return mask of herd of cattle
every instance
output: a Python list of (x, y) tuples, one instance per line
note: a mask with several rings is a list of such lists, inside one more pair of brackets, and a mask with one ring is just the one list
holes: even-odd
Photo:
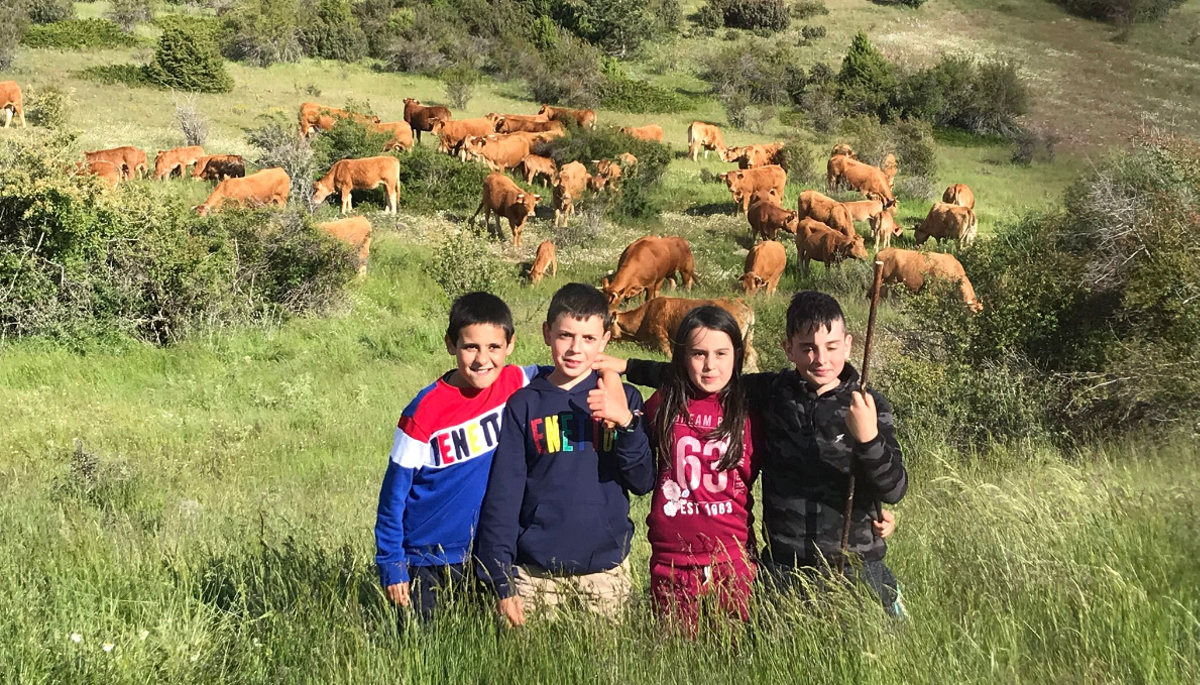
[[(862, 201), (840, 202), (814, 189), (801, 192), (794, 211), (782, 207), (787, 176), (783, 143), (726, 146), (718, 126), (697, 121), (687, 128), (688, 155), (693, 161), (712, 152), (738, 168), (719, 175), (749, 224), (752, 245), (739, 283), (744, 294), (774, 293), (786, 265), (786, 251), (778, 239), (780, 231), (794, 234), (800, 270), (806, 274), (813, 259), (829, 268), (847, 259), (868, 259), (868, 252), (854, 222), (868, 224), (877, 259), (884, 264), (884, 284), (902, 284), (915, 292), (931, 277), (959, 282), (964, 303), (976, 312), (982, 308), (960, 263), (952, 255), (890, 248), (890, 239), (903, 231), (895, 219), (898, 208), (893, 188), (898, 166), (892, 154), (878, 167), (860, 160), (848, 145), (835, 145), (827, 164), (827, 191), (848, 187), (862, 194)], [(495, 213), (495, 233), (502, 236), (501, 217), (508, 220), (514, 246), (520, 247), (523, 227), (543, 197), (520, 188), (505, 172), (512, 172), (529, 184), (538, 179), (552, 189), (555, 227), (565, 225), (584, 193), (620, 192), (622, 180), (638, 160), (627, 151), (614, 159), (593, 160), (594, 173), (578, 160), (558, 166), (551, 158), (533, 153), (539, 144), (567, 133), (566, 121), (588, 129), (596, 126), (596, 112), (543, 105), (535, 115), (495, 114), (457, 121), (445, 106), (425, 106), (413, 98), (404, 99), (404, 121), (381, 122), (379, 118), (306, 102), (299, 109), (299, 134), (306, 137), (332, 129), (339, 119), (350, 119), (388, 137), (385, 150), (410, 150), (425, 131), (439, 138), (438, 151), (489, 167), (472, 225), (481, 210), (489, 230)], [(683, 315), (698, 304), (715, 304), (729, 310), (742, 325), (748, 351), (747, 369), (755, 366), (752, 344), (753, 311), (739, 298), (709, 300), (657, 297), (663, 284), (677, 280), (689, 290), (695, 277), (691, 248), (683, 238), (647, 236), (633, 242), (621, 253), (616, 270), (602, 284), (614, 314), (613, 339), (634, 338), (669, 351), (669, 335)], [(286, 205), (292, 183), (284, 168), (269, 168), (247, 175), (244, 160), (238, 155), (207, 155), (200, 145), (161, 151), (155, 156), (154, 179), (163, 181), (177, 175), (218, 182), (205, 202), (193, 208), (203, 216), (227, 206)], [(351, 211), (351, 191), (385, 187), (388, 213), (396, 213), (400, 189), (400, 161), (391, 155), (337, 161), (314, 186), (314, 204), (338, 193), (343, 215)], [(969, 246), (977, 231), (973, 192), (964, 184), (951, 185), (914, 230), (917, 246), (931, 237)], [(71, 172), (99, 176), (113, 185), (150, 174), (147, 154), (132, 146), (88, 152)], [(357, 248), (361, 273), (365, 272), (371, 239), (371, 224), (361, 216), (319, 224), (327, 232)], [(528, 276), (533, 283), (558, 270), (554, 244), (548, 240), (540, 244)], [(7, 128), (14, 116), (24, 123), (20, 89), (14, 81), (0, 82), (0, 98)], [(661, 125), (619, 128), (629, 137), (662, 143), (664, 134)], [(620, 305), (641, 295), (646, 301), (634, 310), (620, 311)]]

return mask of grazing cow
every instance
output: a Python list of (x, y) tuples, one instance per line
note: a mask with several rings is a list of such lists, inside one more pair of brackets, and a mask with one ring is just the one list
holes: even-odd
[(604, 159), (594, 161), (598, 172), (589, 179), (589, 188), (594, 192), (599, 192), (610, 186), (615, 190), (618, 190), (623, 177), (623, 170), (620, 164), (612, 160)]
[(531, 138), (526, 135), (519, 134), (503, 135), (496, 134), (483, 137), (471, 136), (462, 142), (462, 155), (467, 159), (479, 159), (492, 171), (504, 171), (516, 168), (530, 154)]
[(356, 250), (358, 265), (357, 270), (360, 277), (366, 274), (372, 235), (372, 227), (367, 218), (361, 216), (358, 216), (320, 223), (319, 227), (332, 236), (346, 243)]
[(643, 293), (647, 300), (657, 297), (663, 280), (678, 273), (685, 287), (690, 290), (694, 281), (694, 261), (690, 246), (684, 238), (647, 236), (632, 242), (621, 254), (616, 273), (611, 279), (607, 276), (603, 279), (602, 286), (608, 300), (610, 310), (615, 311), (621, 303)]
[(533, 121), (521, 118), (514, 118), (508, 115), (503, 115), (498, 118), (495, 125), (496, 133), (516, 133), (521, 132), (536, 133), (557, 132), (565, 130), (563, 124), (558, 121)]
[(492, 112), (485, 115), (485, 118), (492, 122), (493, 132), (498, 132), (498, 130), (504, 120), (534, 122), (546, 122), (551, 120), (547, 117), (543, 115), (504, 114)]
[(187, 146), (158, 152), (155, 159), (155, 180), (168, 180), (177, 169), (181, 177), (186, 173), (188, 166), (197, 164), (198, 160), (206, 156), (202, 146)]
[[(874, 200), (861, 200), (841, 203), (848, 211), (852, 220), (856, 222), (865, 222), (870, 220), (870, 218), (883, 211), (883, 207), (881, 202)], [(895, 209), (894, 207), (890, 210), (894, 213)]]
[(776, 192), (777, 196), (782, 198), (787, 175), (783, 168), (777, 165), (769, 165), (758, 168), (726, 172), (718, 176), (725, 182), (733, 197), (734, 204), (741, 204), (741, 213), (746, 214), (753, 194), (760, 191), (767, 194), (773, 188)]
[(88, 162), (78, 162), (72, 172), (81, 175), (93, 175), (98, 177), (105, 181), (114, 189), (124, 178), (121, 168), (110, 162), (97, 160)]
[(885, 157), (880, 168), (887, 179), (890, 188), (894, 188), (894, 181), (895, 177), (898, 172), (898, 166), (895, 154), (889, 153)]
[(550, 120), (562, 121), (570, 119), (574, 119), (579, 126), (583, 128), (594, 128), (596, 121), (596, 112), (591, 109), (574, 109), (554, 107), (544, 103), (538, 113), (538, 116), (543, 116)]
[(115, 148), (84, 153), (86, 161), (107, 161), (122, 169), (125, 178), (140, 177), (148, 172), (148, 160), (145, 152), (132, 146), (122, 146)]
[(220, 154), (202, 157), (197, 161), (193, 169), (192, 176), (193, 180), (215, 180), (219, 182), (228, 178), (241, 178), (245, 176), (244, 159), (238, 155), (230, 155)]
[(966, 184), (955, 184), (948, 187), (944, 192), (942, 198), (942, 202), (965, 207), (973, 211), (975, 203), (975, 199), (972, 191)]
[(796, 236), (798, 256), (802, 273), (809, 276), (811, 260), (821, 261), (827, 269), (849, 258), (866, 260), (867, 254), (862, 236), (848, 237), (820, 222), (810, 219), (802, 219)]
[(620, 127), (619, 131), (636, 139), (662, 143), (664, 135), (662, 127), (656, 123), (638, 127)]
[(870, 217), (869, 221), (872, 235), (874, 239), (874, 248), (876, 251), (890, 247), (890, 242), (893, 237), (899, 237), (902, 233), (902, 228), (894, 219), (894, 214), (891, 212), (882, 211)]
[(618, 157), (618, 161), (623, 164), (626, 170), (638, 164), (638, 159), (632, 154), (628, 152), (622, 152)]
[(726, 149), (721, 131), (718, 126), (698, 121), (694, 121), (689, 125), (687, 133), (688, 137), (689, 155), (693, 162), (698, 161), (698, 153), (703, 149), (706, 161), (710, 151), (716, 151), (721, 157)]
[(407, 122), (401, 121), (394, 122), (374, 123), (367, 124), (367, 128), (372, 132), (389, 135), (389, 139), (384, 148), (385, 151), (399, 150), (406, 151), (411, 150), (413, 146), (413, 132), (411, 127)]
[(317, 131), (327, 131), (332, 129), (338, 119), (348, 119), (361, 124), (380, 123), (378, 116), (366, 115), (337, 108), (329, 107), (310, 102), (301, 104), (299, 114), (299, 128), (301, 136), (306, 137)]
[(584, 189), (588, 186), (592, 178), (582, 163), (575, 161), (563, 165), (559, 170), (557, 182), (554, 187), (553, 200), (555, 212), (554, 227), (565, 226), (570, 215), (574, 212), (574, 201), (582, 198)]
[(843, 155), (839, 155), (830, 159), (827, 166), (827, 185), (831, 191), (843, 182), (862, 193), (867, 199), (874, 199), (883, 203), (885, 208), (889, 208), (896, 203), (887, 175), (878, 168)]
[(810, 190), (800, 193), (797, 205), (797, 212), (800, 218), (810, 218), (820, 222), (840, 232), (847, 237), (852, 237), (856, 234), (851, 213), (843, 204), (815, 190)]
[(797, 230), (800, 218), (797, 212), (786, 210), (772, 202), (774, 189), (771, 189), (767, 198), (760, 198), (751, 204), (747, 213), (747, 218), (750, 224), (752, 238), (761, 235), (765, 240), (775, 241), (780, 230), (795, 234)]
[(757, 353), (753, 346), (753, 327), (755, 320), (754, 311), (740, 299), (690, 299), (667, 297), (659, 297), (650, 300), (635, 309), (623, 312), (614, 312), (611, 330), (613, 340), (625, 340), (630, 339), (641, 342), (669, 355), (671, 351), (671, 341), (685, 315), (694, 308), (707, 305), (717, 306), (729, 312), (737, 322), (742, 333), (745, 352), (743, 370), (747, 372), (757, 372)]
[(753, 295), (764, 288), (769, 296), (775, 293), (781, 276), (786, 266), (786, 249), (782, 243), (772, 240), (768, 240), (752, 247), (747, 256), (744, 267), (744, 273), (740, 280), (742, 288), (746, 295)]
[(443, 106), (423, 106), (415, 98), (404, 98), (404, 119), (411, 127), (419, 145), (421, 138), (421, 132), (426, 131), (431, 131), (435, 119), (452, 120), (452, 115), (449, 109)]
[(543, 185), (552, 185), (556, 183), (558, 178), (558, 172), (557, 167), (553, 160), (547, 157), (530, 154), (523, 158), (520, 164), (522, 168), (524, 178), (526, 183), (533, 183), (534, 178), (538, 176), (543, 176)]
[[(964, 303), (970, 309), (975, 312), (982, 311), (983, 306), (976, 296), (975, 291), (960, 262), (953, 255), (938, 253), (925, 253), (917, 251), (890, 248), (878, 251), (875, 260), (883, 263), (882, 284), (902, 283), (911, 291), (916, 292), (920, 290), (928, 279), (935, 278), (954, 282), (958, 282)], [(874, 296), (869, 290), (868, 296)]]
[(431, 133), (440, 138), (438, 151), (449, 154), (455, 154), (460, 148), (464, 139), (470, 136), (486, 136), (494, 132), (494, 123), (490, 120), (483, 117), (456, 121), (452, 120), (435, 119), (432, 124)]
[(740, 169), (756, 168), (771, 164), (780, 164), (782, 160), (783, 143), (774, 143), (770, 144), (753, 144), (741, 147), (727, 148), (721, 155), (723, 160), (727, 162), (736, 162)]
[(270, 204), (285, 207), (289, 195), (291, 179), (282, 168), (275, 167), (261, 170), (243, 178), (229, 178), (219, 183), (204, 203), (193, 208), (202, 216), (206, 216), (213, 211), (219, 209), (226, 203), (232, 203), (244, 206), (260, 206)]
[(509, 178), (501, 172), (492, 172), (484, 179), (481, 203), (469, 221), (472, 227), (480, 211), (484, 211), (484, 222), (491, 232), (490, 218), (493, 211), (496, 216), (495, 236), (502, 237), (501, 216), (508, 219), (515, 247), (520, 247), (524, 224), (527, 218), (535, 215), (537, 202), (541, 199), (540, 195), (526, 193)]
[(387, 212), (395, 214), (397, 210), (400, 181), (399, 182), (400, 163), (394, 156), (379, 156), (359, 159), (344, 159), (334, 163), (328, 173), (314, 184), (313, 203), (319, 204), (336, 191), (341, 195), (341, 213), (346, 214), (351, 210), (352, 190), (372, 190), (382, 185), (386, 188), (387, 202)]
[(970, 246), (977, 232), (977, 218), (972, 209), (937, 201), (931, 208), (925, 219), (915, 227), (915, 244), (919, 246), (925, 243), (929, 237), (934, 237), (940, 243), (944, 240), (957, 240), (964, 248)]
[(557, 275), (557, 262), (555, 246), (551, 240), (545, 240), (538, 247), (534, 261), (529, 270), (529, 277), (532, 284), (537, 284), (543, 279), (548, 269), (552, 277)]
[(22, 91), (16, 81), (2, 81), (0, 85), (0, 107), (4, 112), (5, 119), (4, 128), (8, 128), (14, 116), (18, 118), (22, 127), (27, 127), (24, 112)]

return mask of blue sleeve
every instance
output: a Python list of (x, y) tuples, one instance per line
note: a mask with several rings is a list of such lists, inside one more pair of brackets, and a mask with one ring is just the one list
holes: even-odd
[(519, 518), (525, 490), (527, 471), (525, 426), (516, 414), (511, 401), (506, 408), (499, 442), (494, 454), (487, 487), (482, 501), (476, 538), (477, 574), (483, 582), (493, 587), (501, 600), (508, 597), (514, 592), (510, 585), (516, 553), (516, 543), (520, 530)]
[[(655, 465), (647, 431), (647, 419), (643, 416), (636, 429), (630, 433), (619, 432), (616, 442), (616, 453), (623, 485), (631, 492), (637, 495), (647, 494), (654, 489), (656, 477)], [(624, 387), (630, 411), (644, 411), (644, 404), (640, 393), (628, 384)]]
[(403, 444), (410, 438), (398, 429), (380, 493), (375, 529), (376, 547), (376, 562), (379, 568), (381, 582), (384, 587), (409, 581), (404, 544), (403, 522), (406, 503), (413, 480), (414, 469), (403, 465), (400, 456)]

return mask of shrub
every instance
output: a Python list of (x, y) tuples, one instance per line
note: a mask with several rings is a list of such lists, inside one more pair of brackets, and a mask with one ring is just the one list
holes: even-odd
[(819, 158), (806, 140), (793, 135), (785, 140), (780, 163), (787, 173), (787, 178), (789, 183), (813, 185), (824, 178), (824, 169)]
[(1015, 119), (1028, 111), (1029, 95), (1028, 87), (1019, 74), (1019, 67), (1012, 61), (991, 60), (980, 65), (972, 87), (973, 95), (971, 106), (960, 114), (959, 126), (976, 133), (1010, 136), (1020, 129)]
[(790, 10), (793, 17), (801, 20), (819, 16), (828, 15), (829, 11), (823, 0), (801, 0), (798, 2), (793, 3)]
[(71, 96), (73, 89), (65, 92), (56, 86), (42, 86), (29, 89), (25, 95), (26, 107), (26, 112), (29, 123), (46, 128), (59, 129), (66, 126), (69, 111), (73, 104)]
[(607, 60), (604, 66), (604, 81), (601, 87), (600, 105), (606, 109), (637, 113), (673, 113), (687, 111), (693, 105), (689, 99), (673, 91), (658, 87), (644, 81), (628, 78), (614, 60)]
[(826, 36), (826, 30), (824, 26), (814, 25), (806, 25), (801, 28), (801, 40), (799, 44), (803, 46), (816, 42), (817, 40)]
[(313, 182), (317, 169), (313, 159), (313, 152), (308, 140), (300, 136), (294, 118), (283, 114), (261, 115), (257, 126), (244, 129), (249, 143), (258, 151), (250, 160), (260, 168), (281, 167), (289, 174), (291, 181), (291, 197), (306, 203), (311, 201)]
[(1028, 166), (1038, 158), (1048, 162), (1054, 159), (1057, 145), (1061, 138), (1054, 130), (1037, 128), (1028, 128), (1022, 130), (1014, 139), (1014, 147), (1011, 160), (1014, 164)]
[(228, 58), (247, 62), (256, 66), (268, 66), (273, 63), (297, 61), (304, 54), (300, 41), (300, 26), (297, 0), (238, 0), (221, 16), (224, 25), (221, 42), (222, 53)]
[(125, 33), (113, 22), (100, 19), (82, 19), (30, 27), (21, 39), (21, 43), (29, 47), (74, 50), (134, 47), (140, 43), (136, 38)]
[(479, 291), (496, 292), (504, 279), (504, 269), (491, 254), (488, 249), (488, 227), (474, 229), (464, 228), (448, 234), (445, 241), (435, 249), (432, 260), (426, 265), (427, 274), (443, 288), (449, 298), (453, 299), (468, 292)]
[[(336, 162), (343, 159), (361, 158), (381, 155), (390, 138), (388, 134), (371, 131), (364, 125), (354, 121), (338, 118), (333, 128), (316, 138), (312, 143), (313, 164), (317, 176), (323, 175)], [(355, 108), (350, 111), (361, 111), (361, 108)]]
[(179, 28), (171, 28), (164, 31), (160, 38), (153, 61), (146, 68), (146, 76), (149, 81), (165, 88), (193, 92), (219, 93), (232, 91), (234, 81), (228, 74), (216, 43), (206, 36), (190, 34)]
[(807, 80), (802, 68), (796, 65), (800, 60), (794, 48), (784, 45), (780, 42), (757, 38), (723, 48), (704, 60), (701, 75), (725, 103), (727, 110), (740, 99), (745, 102), (745, 106), (754, 105), (783, 106), (797, 101), (803, 95)]
[(458, 110), (465, 109), (473, 96), (475, 86), (480, 82), (481, 74), (468, 64), (460, 64), (451, 69), (444, 71), (441, 76), (445, 89), (446, 97), (452, 108)]
[(872, 46), (865, 33), (860, 31), (855, 37), (836, 78), (840, 102), (850, 112), (875, 115), (885, 120), (889, 118), (891, 101), (896, 87), (896, 79), (890, 62)]
[(470, 212), (477, 209), (484, 179), (490, 172), (483, 164), (462, 162), (458, 158), (438, 153), (431, 146), (414, 146), (411, 152), (398, 156), (401, 162), (400, 177), (402, 190), (399, 203), (413, 211), (424, 212), (445, 211)]
[(919, 9), (927, 0), (898, 0), (899, 4), (915, 9)]
[(125, 32), (130, 33), (136, 28), (137, 24), (150, 21), (152, 13), (150, 0), (113, 0), (108, 13), (108, 18)]
[(619, 219), (639, 220), (657, 217), (662, 212), (654, 193), (660, 185), (664, 173), (672, 158), (669, 148), (657, 143), (639, 140), (613, 130), (574, 129), (566, 136), (551, 141), (537, 152), (551, 157), (560, 166), (572, 161), (578, 161), (591, 167), (593, 160), (614, 159), (623, 152), (630, 152), (639, 160), (632, 173), (625, 175), (619, 194), (608, 206), (610, 216)]
[(0, 14), (6, 17), (6, 21), (0, 22), (0, 70), (6, 70), (11, 68), (16, 52), (17, 44), (23, 42), (23, 36), (29, 24), (29, 19), (21, 0), (0, 0)]
[(724, 14), (720, 7), (711, 3), (707, 3), (701, 6), (694, 17), (697, 24), (703, 28), (714, 31), (724, 26)]
[(69, 0), (28, 0), (27, 5), (28, 20), (34, 24), (43, 25), (75, 19), (73, 3)]
[(184, 136), (186, 146), (201, 146), (206, 142), (209, 129), (208, 122), (199, 111), (194, 97), (186, 97), (175, 101), (175, 116), (176, 122)]
[(174, 28), (181, 29), (192, 35), (202, 36), (219, 43), (222, 29), (222, 22), (216, 17), (202, 15), (178, 14), (166, 14), (154, 18), (152, 23), (160, 29), (165, 30)]
[(129, 64), (112, 64), (91, 67), (75, 72), (81, 78), (109, 85), (121, 84), (131, 87), (150, 87), (155, 86), (148, 80), (144, 66)]
[(352, 5), (349, 0), (320, 0), (299, 33), (299, 41), (308, 56), (352, 62), (356, 62), (366, 56), (368, 48), (367, 38), (352, 10)]
[[(655, 30), (663, 28), (656, 18), (656, 12), (663, 6), (662, 2), (647, 2), (643, 0), (576, 0), (572, 2), (553, 3), (551, 10), (552, 18), (561, 26), (611, 55), (625, 55), (635, 50), (646, 40), (652, 37)], [(674, 7), (678, 8), (678, 2), (673, 2)]]
[(530, 97), (533, 101), (576, 107), (593, 107), (599, 103), (605, 80), (601, 70), (601, 59), (597, 49), (568, 33), (560, 36), (557, 49), (541, 55), (530, 68), (530, 72), (526, 79)]
[(709, 0), (709, 4), (719, 9), (722, 16), (722, 25), (726, 27), (775, 32), (786, 30), (790, 24), (791, 16), (787, 3), (783, 0)]
[(863, 161), (879, 166), (888, 154), (894, 155), (900, 168), (896, 180), (897, 191), (909, 197), (931, 199), (938, 174), (937, 148), (931, 125), (917, 121), (895, 121), (885, 125), (870, 117), (857, 117), (844, 124), (843, 131), (850, 139), (852, 146)]
[(1157, 21), (1164, 18), (1173, 10), (1185, 4), (1186, 0), (1054, 0), (1054, 2), (1069, 12), (1078, 16), (1110, 23), (1120, 26)]
[(820, 133), (828, 134), (838, 130), (842, 127), (843, 116), (834, 91), (830, 88), (822, 88), (806, 92), (802, 97), (800, 104), (802, 110), (807, 113), (813, 129)]

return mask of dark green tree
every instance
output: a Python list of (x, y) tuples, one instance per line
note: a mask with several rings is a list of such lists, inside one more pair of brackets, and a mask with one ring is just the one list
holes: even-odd
[(839, 97), (844, 107), (853, 112), (877, 115), (882, 121), (891, 118), (892, 98), (896, 88), (896, 77), (888, 60), (873, 47), (865, 33), (859, 31), (854, 38), (837, 77)]
[(233, 81), (227, 72), (217, 45), (211, 37), (190, 33), (181, 28), (167, 28), (160, 38), (154, 59), (145, 69), (147, 79), (161, 87), (187, 91), (216, 93), (232, 91)]

